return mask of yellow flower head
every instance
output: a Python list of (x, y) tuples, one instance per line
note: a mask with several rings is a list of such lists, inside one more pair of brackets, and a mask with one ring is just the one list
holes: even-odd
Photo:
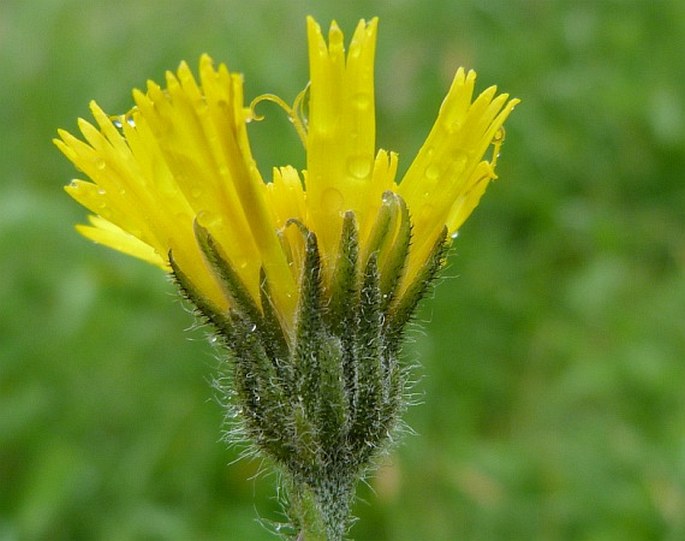
[(135, 106), (126, 116), (110, 117), (94, 103), (90, 103), (96, 126), (80, 118), (81, 140), (60, 129), (56, 145), (89, 180), (74, 180), (65, 190), (93, 213), (89, 225), (76, 226), (88, 238), (170, 270), (170, 258), (205, 299), (220, 310), (227, 310), (232, 302), (198, 244), (197, 225), (209, 234), (257, 305), (261, 280), (268, 280), (271, 302), (284, 329), (293, 329), (305, 252), (302, 228), (313, 233), (318, 240), (324, 287), (329, 283), (338, 259), (344, 219), (352, 212), (358, 229), (359, 252), (362, 263), (375, 253), (382, 279), (383, 269), (392, 264), (392, 245), (402, 226), (400, 215), (408, 210), (412, 229), (411, 246), (398, 287), (399, 298), (419, 275), (438, 238), (446, 231), (453, 234), (472, 212), (495, 173), (494, 168), (506, 118), (518, 101), (490, 87), (474, 99), (475, 72), (459, 69), (430, 134), (400, 183), (396, 180), (397, 155), (375, 148), (374, 80), (373, 75), (377, 19), (359, 23), (346, 54), (341, 29), (333, 22), (326, 42), (315, 20), (307, 19), (309, 49), (310, 85), (297, 101), (307, 115), (296, 115), (296, 105), (289, 109), (307, 150), (307, 168), (301, 174), (290, 166), (275, 169), (270, 183), (262, 179), (251, 154), (246, 125), (256, 115), (244, 104), (242, 75), (230, 72), (223, 63), (216, 68), (208, 56), (201, 57), (198, 80), (184, 62), (175, 73), (167, 72), (164, 88), (150, 81), (145, 91), (133, 90)]

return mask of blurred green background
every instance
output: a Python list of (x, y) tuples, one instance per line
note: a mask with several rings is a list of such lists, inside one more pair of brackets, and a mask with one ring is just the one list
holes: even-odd
[[(307, 81), (304, 15), (312, 13), (324, 24), (335, 17), (349, 36), (359, 17), (381, 16), (377, 61), (378, 145), (399, 151), (403, 171), (424, 139), (458, 65), (476, 68), (481, 90), (493, 83), (524, 100), (511, 117), (495, 183), (459, 237), (444, 281), (422, 310), (423, 331), (415, 333), (406, 356), (422, 361), (417, 388), (422, 402), (407, 414), (416, 433), (389, 456), (369, 487), (361, 487), (352, 537), (359, 541), (474, 540), (685, 540), (685, 79), (685, 3), (677, 1), (419, 0), (289, 2), (220, 0), (2, 0), (0, 6), (0, 540), (272, 540), (255, 519), (279, 520), (271, 474), (261, 474), (259, 461), (233, 461), (239, 452), (219, 442), (222, 413), (209, 386), (217, 364), (202, 330), (186, 330), (194, 324), (160, 271), (80, 239), (71, 228), (87, 214), (61, 190), (76, 173), (49, 142), (59, 126), (75, 131), (75, 118), (88, 115), (87, 103), (94, 98), (112, 114), (130, 108), (130, 91), (186, 59), (194, 66), (204, 50), (246, 76), (246, 97), (272, 91), (290, 101)], [(269, 121), (250, 127), (263, 173), (276, 163), (304, 164), (298, 140), (279, 109), (264, 105)]]

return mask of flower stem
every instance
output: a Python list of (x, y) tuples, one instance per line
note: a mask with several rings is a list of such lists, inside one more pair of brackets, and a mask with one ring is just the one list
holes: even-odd
[(353, 485), (348, 482), (340, 483), (329, 482), (322, 483), (315, 488), (302, 484), (292, 484), (289, 491), (290, 497), (290, 507), (289, 512), (296, 525), (300, 530), (296, 541), (342, 541), (344, 535), (348, 528), (350, 520), (350, 503), (353, 497)]

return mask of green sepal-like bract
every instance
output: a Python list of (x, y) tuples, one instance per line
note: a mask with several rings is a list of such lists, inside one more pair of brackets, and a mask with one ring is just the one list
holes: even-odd
[(229, 384), (220, 386), (226, 393), (232, 418), (238, 418), (240, 432), (256, 449), (282, 469), (292, 502), (293, 524), (312, 521), (298, 516), (298, 508), (320, 514), (321, 538), (339, 541), (346, 531), (355, 484), (386, 446), (399, 424), (399, 417), (407, 402), (406, 370), (399, 359), (400, 344), (406, 325), (443, 264), (447, 242), (446, 233), (438, 239), (424, 267), (413, 283), (402, 285), (411, 236), (411, 223), (408, 209), (399, 195), (386, 191), (377, 218), (362, 249), (360, 245), (358, 224), (352, 211), (344, 215), (337, 259), (326, 264), (334, 265), (326, 284), (316, 234), (299, 221), (292, 220), (285, 226), (298, 228), (303, 237), (304, 259), (299, 285), (299, 299), (292, 331), (286, 335), (271, 299), (270, 285), (263, 270), (260, 275), (259, 299), (253, 298), (219, 245), (202, 225), (195, 224), (195, 236), (206, 263), (226, 295), (230, 308), (225, 313), (206, 301), (169, 253), (170, 264), (179, 287), (204, 319), (212, 324), (229, 352)]

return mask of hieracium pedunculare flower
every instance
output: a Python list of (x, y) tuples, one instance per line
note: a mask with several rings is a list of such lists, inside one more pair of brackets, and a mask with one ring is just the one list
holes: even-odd
[[(359, 23), (346, 54), (341, 31), (333, 22), (327, 41), (312, 18), (307, 21), (311, 81), (290, 107), (271, 94), (244, 105), (242, 77), (202, 56), (197, 80), (184, 62), (175, 73), (167, 72), (165, 88), (149, 81), (146, 91), (133, 90), (134, 107), (125, 115), (110, 117), (93, 102), (90, 106), (97, 125), (78, 120), (83, 140), (61, 130), (56, 145), (90, 180), (74, 180), (65, 190), (93, 213), (87, 226), (76, 227), (92, 240), (160, 266), (172, 276), (203, 319), (211, 324), (229, 352), (230, 382), (226, 391), (244, 436), (283, 471), (293, 527), (301, 539), (341, 539), (349, 525), (349, 509), (356, 482), (391, 439), (406, 401), (406, 370), (398, 358), (404, 328), (440, 269), (452, 237), (478, 203), (494, 174), (505, 121), (517, 101), (491, 87), (474, 98), (475, 72), (458, 70), (431, 132), (401, 181), (396, 178), (397, 155), (375, 147), (374, 59), (377, 19)], [(306, 171), (299, 172), (291, 166), (275, 168), (269, 181), (263, 180), (252, 158), (246, 124), (257, 117), (253, 106), (262, 99), (275, 100), (286, 109), (306, 149)]]

